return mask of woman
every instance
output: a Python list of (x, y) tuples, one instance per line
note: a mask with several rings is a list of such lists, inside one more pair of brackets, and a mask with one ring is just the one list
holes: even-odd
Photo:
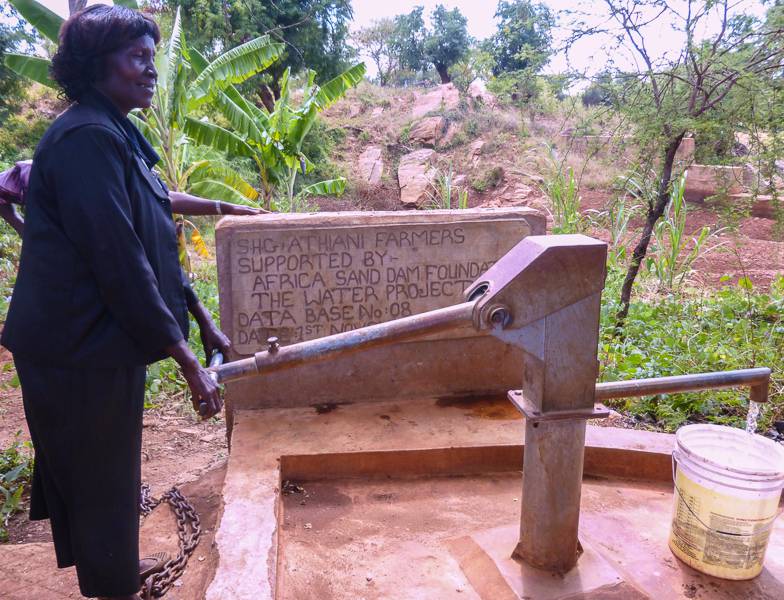
[(219, 331), (190, 288), (180, 266), (168, 194), (151, 169), (159, 157), (126, 117), (129, 110), (150, 106), (157, 78), (153, 60), (160, 30), (151, 19), (127, 8), (94, 5), (72, 15), (61, 28), (59, 48), (53, 59), (52, 75), (73, 103), (49, 128), (36, 149), (26, 198), (26, 217), (19, 271), (1, 342), (13, 353), (23, 393), (25, 412), (36, 453), (30, 519), (50, 518), (59, 568), (75, 565), (83, 596), (135, 600), (139, 589), (138, 520), (142, 415), (146, 364), (171, 356), (177, 361), (190, 388), (195, 408), (205, 402), (209, 418), (223, 407), (218, 388), (186, 344), (189, 310), (197, 321), (206, 353), (229, 350), (229, 340)]
[[(24, 199), (28, 186), (32, 160), (18, 161), (15, 166), (0, 173), (0, 217), (13, 227), (19, 235), (23, 235), (24, 221), (15, 206), (24, 206)], [(210, 200), (180, 192), (168, 191), (172, 213), (187, 215), (256, 215), (266, 211), (256, 208), (215, 200)]]

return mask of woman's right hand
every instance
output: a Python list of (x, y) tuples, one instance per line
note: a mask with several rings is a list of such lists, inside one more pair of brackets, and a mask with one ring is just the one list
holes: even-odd
[[(191, 392), (193, 408), (203, 419), (211, 418), (221, 411), (223, 404), (220, 394), (220, 388), (207, 370), (199, 364), (198, 360), (184, 340), (180, 341), (169, 346), (165, 350), (179, 365)], [(201, 409), (202, 403), (205, 408)]]
[(213, 417), (221, 411), (223, 404), (220, 394), (220, 389), (218, 385), (211, 376), (210, 372), (197, 363), (194, 365), (183, 368), (182, 372), (191, 391), (191, 399), (194, 409), (204, 420)]

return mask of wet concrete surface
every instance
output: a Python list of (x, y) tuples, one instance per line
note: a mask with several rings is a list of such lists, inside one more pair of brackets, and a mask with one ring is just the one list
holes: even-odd
[(283, 495), (277, 598), (292, 600), (310, 597), (323, 599), (454, 598), (493, 600), (524, 598), (551, 600), (558, 598), (636, 598), (777, 599), (784, 597), (784, 527), (780, 523), (774, 531), (763, 574), (750, 582), (730, 582), (702, 575), (676, 560), (667, 547), (672, 501), (670, 485), (592, 479), (584, 481), (580, 536), (584, 551), (575, 569), (562, 577), (527, 568), (510, 558), (519, 530), (520, 473), (508, 473), (489, 476), (423, 478), (368, 481), (346, 479), (301, 483), (303, 492)]
[(519, 532), (525, 421), (502, 399), (431, 398), (340, 405), (327, 412), (312, 407), (238, 411), (223, 494), (224, 510), (215, 539), (220, 562), (205, 595), (210, 600), (238, 599), (363, 598), (480, 598), (484, 600), (577, 598), (633, 600), (639, 598), (771, 599), (784, 597), (784, 524), (776, 524), (764, 573), (752, 582), (726, 582), (703, 576), (678, 562), (666, 547), (672, 501), (671, 456), (674, 440), (671, 435), (603, 427), (587, 427), (580, 538), (585, 552), (576, 570), (563, 578), (520, 566), (510, 558)]

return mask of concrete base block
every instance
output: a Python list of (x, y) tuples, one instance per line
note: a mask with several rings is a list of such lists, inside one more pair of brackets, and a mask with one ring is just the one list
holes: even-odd
[(627, 583), (616, 569), (587, 543), (582, 542), (583, 552), (576, 566), (563, 576), (531, 567), (520, 561), (512, 558), (510, 549), (515, 547), (519, 532), (516, 525), (495, 528), (452, 540), (448, 544), (451, 552), (480, 598), (484, 600), (518, 600), (522, 598), (541, 600), (559, 600), (569, 598), (579, 598), (587, 600), (642, 600), (648, 597)]

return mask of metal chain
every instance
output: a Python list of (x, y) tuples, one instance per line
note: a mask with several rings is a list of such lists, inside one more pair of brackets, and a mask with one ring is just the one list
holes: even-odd
[(140, 498), (140, 511), (143, 516), (149, 515), (155, 507), (164, 502), (169, 504), (175, 515), (177, 522), (179, 545), (179, 552), (177, 556), (166, 563), (162, 571), (153, 574), (145, 580), (141, 590), (142, 598), (146, 600), (163, 597), (178, 578), (182, 576), (189, 559), (199, 542), (201, 534), (200, 518), (193, 507), (176, 487), (166, 492), (158, 499), (153, 498), (148, 484), (142, 484)]

